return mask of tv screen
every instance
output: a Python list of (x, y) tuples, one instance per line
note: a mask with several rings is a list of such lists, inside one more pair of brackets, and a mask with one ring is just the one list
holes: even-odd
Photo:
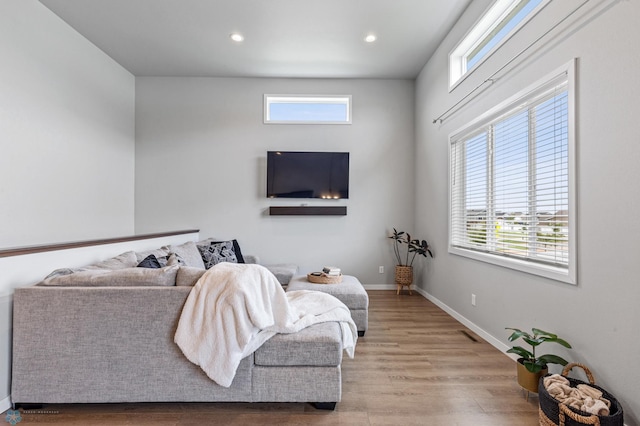
[(349, 153), (343, 152), (306, 152), (268, 151), (267, 156), (267, 198), (309, 198), (332, 199), (345, 199), (349, 197)]

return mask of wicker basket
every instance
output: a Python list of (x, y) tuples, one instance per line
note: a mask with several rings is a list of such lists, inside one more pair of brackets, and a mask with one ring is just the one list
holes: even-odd
[(413, 268), (410, 266), (401, 266), (399, 265), (395, 267), (395, 280), (396, 284), (401, 285), (411, 285), (413, 281)]
[(312, 283), (317, 284), (336, 284), (342, 282), (342, 274), (335, 276), (330, 276), (324, 273), (321, 275), (312, 275), (311, 273), (307, 275), (307, 280)]
[[(549, 426), (553, 425), (562, 426), (591, 425), (614, 426), (623, 426), (624, 421), (622, 407), (615, 398), (605, 390), (600, 387), (595, 385), (595, 381), (591, 372), (588, 368), (581, 364), (571, 363), (566, 366), (562, 372), (562, 376), (566, 377), (569, 381), (571, 386), (575, 387), (580, 384), (587, 384), (599, 390), (603, 393), (603, 397), (607, 399), (611, 402), (610, 415), (606, 416), (600, 416), (578, 410), (561, 403), (548, 393), (543, 383), (544, 377), (540, 378), (538, 391), (539, 399), (539, 424), (542, 426)], [(576, 366), (582, 368), (588, 377), (589, 383), (584, 382), (580, 380), (567, 377), (572, 368)]]

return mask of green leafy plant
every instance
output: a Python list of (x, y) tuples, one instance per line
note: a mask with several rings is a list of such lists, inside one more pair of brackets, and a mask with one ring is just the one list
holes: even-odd
[(568, 362), (560, 356), (549, 354), (536, 356), (536, 348), (541, 344), (546, 342), (553, 343), (557, 343), (567, 348), (571, 348), (570, 344), (556, 335), (536, 328), (532, 328), (532, 334), (515, 328), (505, 328), (508, 330), (512, 330), (513, 332), (508, 339), (511, 342), (521, 338), (532, 347), (530, 351), (520, 346), (515, 346), (508, 350), (507, 353), (515, 353), (523, 359), (523, 364), (531, 373), (536, 373), (547, 367), (548, 364), (559, 364), (565, 366)]
[(398, 231), (393, 227), (393, 233), (389, 238), (394, 240), (394, 252), (398, 266), (412, 266), (414, 260), (417, 255), (425, 257), (428, 255), (433, 258), (433, 254), (426, 240), (412, 239), (411, 238), (410, 234), (403, 231)]

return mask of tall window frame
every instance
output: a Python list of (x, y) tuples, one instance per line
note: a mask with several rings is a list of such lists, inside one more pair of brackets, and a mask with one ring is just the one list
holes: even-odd
[[(506, 100), (449, 136), (449, 252), (458, 255), (572, 284), (577, 284), (576, 162), (575, 131), (575, 64), (574, 60)], [(519, 116), (525, 116), (524, 123), (517, 124)], [(547, 211), (550, 206), (555, 206), (555, 211)], [(502, 211), (510, 208), (522, 211)]]
[(452, 90), (469, 75), (472, 71), (489, 57), (514, 35), (531, 19), (551, 1), (549, 0), (495, 0), (492, 4), (459, 42), (449, 55), (449, 90)]

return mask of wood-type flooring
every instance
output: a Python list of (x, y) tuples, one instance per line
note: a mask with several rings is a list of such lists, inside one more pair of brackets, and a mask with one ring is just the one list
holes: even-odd
[(532, 394), (527, 401), (515, 381), (515, 365), (513, 361), (416, 292), (398, 295), (393, 291), (370, 291), (369, 328), (365, 336), (358, 339), (355, 359), (343, 358), (343, 397), (334, 411), (317, 410), (307, 403), (197, 403), (49, 404), (40, 409), (22, 411), (20, 424), (56, 425), (315, 425), (418, 425), (511, 426), (538, 425), (538, 398)]

